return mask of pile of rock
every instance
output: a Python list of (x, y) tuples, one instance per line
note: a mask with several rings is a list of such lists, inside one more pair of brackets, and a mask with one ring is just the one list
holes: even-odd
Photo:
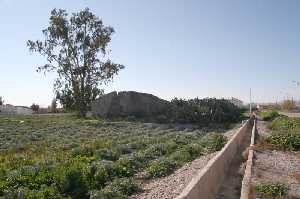
[(115, 116), (132, 115), (140, 115), (147, 116), (156, 115), (162, 113), (168, 106), (169, 102), (165, 100), (159, 98), (151, 94), (142, 93), (131, 91), (125, 91), (121, 92), (112, 92), (108, 94), (102, 96), (94, 101), (91, 105), (92, 114), (96, 116), (107, 117)]

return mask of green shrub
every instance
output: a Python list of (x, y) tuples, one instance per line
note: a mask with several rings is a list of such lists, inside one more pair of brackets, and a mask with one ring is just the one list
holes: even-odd
[[(200, 156), (201, 154), (202, 156), (203, 148), (200, 144), (196, 143), (192, 143), (192, 144), (187, 145), (182, 148), (187, 151), (188, 151), (191, 156), (192, 159), (194, 159)], [(221, 144), (224, 146), (224, 143)]]
[(91, 173), (95, 173), (95, 172), (99, 167), (104, 169), (108, 176), (108, 178), (112, 178), (115, 175), (113, 166), (114, 162), (113, 161), (101, 160), (100, 161), (96, 161), (92, 163), (90, 167), (91, 167), (90, 170), (91, 168)]
[(275, 111), (263, 111), (265, 112), (260, 112), (259, 115), (262, 119), (262, 120), (266, 121), (270, 121), (274, 119), (279, 116), (279, 113)]
[(264, 197), (276, 199), (283, 199), (284, 195), (286, 195), (287, 191), (288, 190), (286, 186), (282, 184), (257, 184), (259, 185), (255, 185), (254, 190), (257, 196), (262, 197)]
[(116, 192), (108, 188), (104, 188), (106, 189), (99, 190), (101, 191), (95, 190), (90, 193), (90, 199), (125, 199), (128, 197), (123, 194), (119, 192)]
[(101, 149), (99, 149), (95, 151), (96, 156), (101, 159), (109, 160), (114, 161), (118, 159), (120, 155), (116, 152), (105, 148)]
[(121, 158), (117, 161), (114, 163), (113, 168), (116, 175), (116, 176), (121, 177), (130, 177), (134, 175), (135, 167), (135, 165), (133, 159), (125, 157), (126, 158)]
[(146, 171), (150, 177), (154, 177), (152, 178), (166, 176), (172, 173), (174, 169), (174, 165), (172, 164), (168, 161), (164, 159), (160, 159), (162, 160), (157, 160), (150, 162), (148, 166), (146, 167)]
[(177, 143), (173, 140), (170, 140), (166, 142), (165, 141), (164, 146), (165, 152), (166, 154), (170, 154), (174, 152), (178, 147)]
[(109, 175), (106, 169), (103, 165), (92, 165), (90, 168), (90, 172), (88, 174), (90, 187), (98, 189), (99, 188), (103, 188), (105, 184), (109, 179)]
[(140, 185), (137, 184), (133, 179), (127, 178), (120, 178), (115, 180), (114, 180), (110, 186), (113, 191), (118, 193), (118, 192), (123, 194), (124, 195), (129, 196), (136, 193), (141, 191)]
[(129, 154), (133, 152), (132, 148), (128, 145), (122, 144), (123, 145), (119, 145), (115, 148), (118, 148), (116, 150), (121, 154)]
[(86, 156), (78, 155), (72, 158), (74, 159), (72, 160), (86, 163), (90, 163), (96, 160), (96, 157), (94, 156)]
[(74, 148), (72, 151), (72, 155), (73, 157), (80, 156), (84, 156), (88, 157), (93, 156), (93, 152), (94, 153), (92, 148), (88, 147), (76, 147), (78, 148)]
[(88, 198), (89, 185), (87, 177), (86, 165), (74, 162), (74, 163), (69, 164), (64, 167), (61, 168), (61, 172), (57, 173), (58, 181), (62, 192), (65, 193), (73, 198), (81, 198), (83, 199)]
[(50, 186), (42, 185), (40, 189), (38, 190), (31, 190), (27, 188), (23, 190), (23, 193), (26, 199), (49, 199), (47, 198), (56, 199), (71, 199), (70, 197), (66, 197), (60, 194), (60, 193), (56, 187), (52, 185), (53, 186)]
[(208, 135), (207, 139), (202, 142), (201, 144), (203, 148), (204, 148), (210, 153), (214, 152), (219, 151), (224, 147), (227, 141), (227, 139), (224, 135), (216, 133), (212, 133), (214, 134)]
[(182, 166), (183, 164), (192, 160), (192, 156), (191, 155), (187, 150), (183, 149), (182, 149), (178, 151), (177, 151), (172, 154), (171, 155), (169, 158), (172, 162), (178, 166)]
[(166, 151), (163, 144), (154, 144), (156, 145), (151, 145), (144, 150), (143, 152), (146, 157), (153, 158), (159, 157), (165, 154), (166, 152)]

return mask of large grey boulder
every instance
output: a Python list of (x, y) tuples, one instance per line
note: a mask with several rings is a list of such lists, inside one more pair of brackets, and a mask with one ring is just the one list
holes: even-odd
[(124, 91), (119, 93), (115, 92), (112, 92), (108, 94), (104, 95), (97, 99), (91, 104), (91, 108), (93, 115), (97, 116), (106, 117), (115, 116), (132, 115), (149, 116), (159, 114), (163, 112), (167, 107), (169, 103), (168, 101), (159, 98), (151, 94), (135, 92), (133, 91)]

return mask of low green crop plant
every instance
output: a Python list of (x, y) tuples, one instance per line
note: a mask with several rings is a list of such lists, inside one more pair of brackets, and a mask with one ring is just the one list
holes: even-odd
[(280, 149), (292, 151), (299, 151), (300, 149), (300, 133), (294, 133), (290, 132), (284, 133), (275, 133), (269, 136), (266, 140), (269, 143), (279, 148)]
[(279, 131), (286, 131), (288, 132), (300, 130), (300, 119), (298, 118), (293, 118), (283, 117), (279, 117), (281, 118), (277, 118), (270, 123), (269, 126), (272, 130)]
[(218, 133), (214, 133), (210, 135), (209, 136), (201, 142), (200, 143), (205, 150), (210, 153), (214, 152), (219, 151), (224, 147), (227, 142), (227, 138), (223, 135)]
[(259, 184), (255, 185), (254, 190), (256, 195), (260, 197), (272, 199), (283, 199), (286, 194), (288, 190), (288, 189), (285, 185), (281, 184), (274, 184), (268, 183), (270, 184)]
[[(169, 175), (178, 167), (204, 154), (220, 149), (226, 142), (221, 135), (213, 136), (209, 134), (203, 137), (202, 130), (179, 128), (170, 125), (166, 128), (159, 125), (138, 123), (106, 122), (89, 121), (71, 116), (35, 116), (22, 116), (0, 117), (0, 136), (2, 140), (0, 158), (0, 198), (16, 198), (18, 191), (22, 190), (25, 194), (24, 198), (85, 198), (118, 199), (125, 198), (137, 190), (130, 177), (135, 178), (135, 174), (140, 171), (144, 171), (152, 178)], [(189, 116), (205, 120), (209, 116), (201, 115), (192, 115), (196, 112), (190, 111)], [(191, 101), (192, 108), (199, 111), (198, 107), (194, 107), (195, 103)], [(211, 103), (205, 100), (200, 103)], [(215, 118), (214, 121), (219, 121), (219, 119)], [(191, 119), (187, 118), (186, 123)], [(182, 113), (184, 117), (184, 108)]]
[(144, 150), (143, 151), (143, 152), (145, 156), (151, 159), (162, 156), (165, 154), (166, 154), (166, 150), (164, 145), (162, 144), (154, 144), (152, 145), (151, 145)]
[(133, 159), (126, 157), (120, 159), (114, 163), (113, 168), (116, 175), (116, 176), (121, 177), (130, 177), (134, 175), (135, 169), (135, 164)]
[(59, 199), (72, 199), (69, 197), (67, 197), (61, 194), (57, 188), (53, 185), (49, 186), (44, 185), (38, 190), (31, 190), (27, 188), (24, 189), (20, 191), (22, 191), (26, 199), (40, 199), (44, 198)]
[(123, 194), (124, 195), (129, 196), (136, 193), (141, 191), (140, 185), (133, 180), (134, 179), (128, 178), (120, 178), (115, 180), (111, 183), (110, 187), (114, 192), (118, 192)]
[(72, 150), (72, 155), (73, 157), (80, 156), (84, 156), (89, 157), (93, 156), (94, 152), (92, 148), (88, 147), (78, 147)]
[(177, 165), (175, 166), (182, 166), (183, 164), (192, 160), (192, 156), (191, 155), (187, 150), (183, 149), (179, 150), (170, 155), (169, 160), (175, 164)]
[(91, 166), (88, 174), (90, 187), (92, 187), (96, 189), (99, 188), (103, 188), (105, 185), (108, 180), (109, 182), (109, 174), (107, 170), (104, 165), (99, 164), (97, 165), (93, 165)]
[(103, 149), (99, 149), (95, 151), (96, 158), (97, 156), (100, 159), (108, 160), (113, 161), (117, 160), (119, 158), (120, 154), (118, 152), (105, 148), (101, 148)]
[(146, 171), (150, 177), (154, 178), (157, 177), (161, 177), (166, 176), (172, 173), (174, 170), (175, 169), (173, 164), (169, 161), (165, 159), (161, 159), (159, 160), (155, 160), (149, 163), (150, 164), (146, 167)]
[(59, 183), (60, 190), (73, 198), (80, 198), (85, 199), (83, 198), (88, 198), (89, 184), (88, 177), (87, 179), (88, 168), (86, 164), (84, 164), (76, 162), (72, 162), (65, 165), (56, 173), (58, 179), (55, 181)]
[(113, 190), (112, 189), (107, 187), (108, 188), (105, 188), (101, 190), (94, 190), (90, 192), (90, 199), (126, 199), (129, 198), (125, 195), (119, 192), (117, 192)]
[(266, 121), (270, 121), (273, 120), (279, 116), (279, 113), (275, 111), (263, 111), (265, 112), (260, 112), (259, 115), (262, 119), (262, 120)]

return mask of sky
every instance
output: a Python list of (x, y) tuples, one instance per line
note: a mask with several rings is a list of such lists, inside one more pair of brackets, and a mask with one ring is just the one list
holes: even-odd
[(288, 97), (300, 100), (300, 87), (291, 82), (300, 80), (300, 1), (296, 0), (153, 0), (45, 0), (0, 0), (0, 94), (4, 99), (6, 103), (17, 105), (29, 105), (37, 103), (43, 106), (49, 105), (54, 96), (53, 85), (55, 74), (36, 73), (35, 69), (47, 61), (39, 55), (30, 53), (26, 45), (27, 40), (43, 39), (41, 30), (48, 26), (50, 11), (54, 8), (61, 8), (66, 10), (70, 13), (76, 12), (88, 7), (107, 25), (111, 26), (116, 30), (108, 49), (112, 50), (109, 56), (114, 62), (122, 64), (126, 67), (115, 77), (113, 82), (104, 87), (106, 93), (113, 91), (135, 91), (151, 93), (167, 100), (177, 97), (181, 98), (208, 97), (226, 98), (233, 97), (239, 98), (245, 102), (249, 102), (249, 90), (252, 89), (253, 101), (260, 102), (274, 102)]

